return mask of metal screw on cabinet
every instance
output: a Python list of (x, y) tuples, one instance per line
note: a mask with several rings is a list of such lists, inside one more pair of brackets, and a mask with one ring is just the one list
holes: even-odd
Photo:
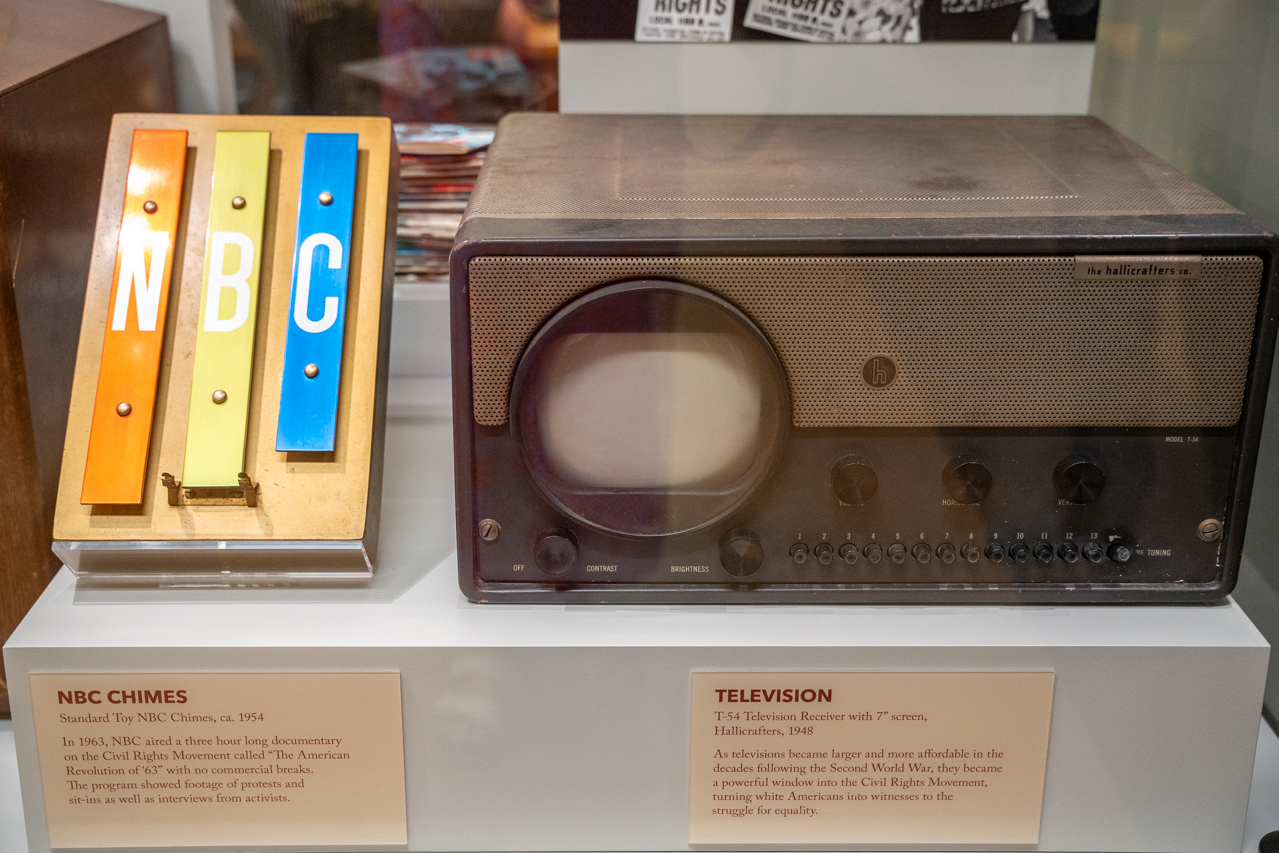
[(246, 201), (242, 196), (235, 196), (231, 202), (233, 208), (237, 210), (245, 209)]
[(220, 405), (226, 402), (228, 395), (224, 390), (218, 389), (213, 392), (212, 397), (212, 401), (216, 404)]
[(127, 402), (122, 402), (117, 405), (116, 410), (117, 414), (122, 417), (128, 416), (132, 410), (131, 405)]
[(321, 205), (327, 206), (332, 204), (333, 200), (332, 194), (326, 191), (320, 193), (318, 199)]
[(1219, 520), (1210, 518), (1200, 522), (1197, 529), (1198, 537), (1205, 542), (1217, 541), (1221, 538), (1223, 530), (1223, 525)]
[(307, 378), (314, 378), (319, 374), (319, 369), (317, 365), (313, 363), (309, 363), (304, 368), (304, 373)]
[(143, 210), (148, 214), (153, 214), (157, 211), (158, 207), (154, 200), (147, 200), (143, 206)]
[(491, 519), (483, 519), (478, 526), (478, 531), (481, 539), (485, 541), (492, 541), (497, 539), (500, 534), (501, 530), (500, 524), (495, 520)]

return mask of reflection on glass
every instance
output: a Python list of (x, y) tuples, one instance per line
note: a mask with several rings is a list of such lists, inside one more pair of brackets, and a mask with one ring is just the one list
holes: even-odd
[(548, 354), (543, 396), (537, 403), (541, 437), (548, 461), (558, 476), (575, 486), (625, 489), (711, 487), (728, 484), (743, 474), (755, 457), (761, 429), (762, 369), (729, 333), (575, 333), (555, 342)]

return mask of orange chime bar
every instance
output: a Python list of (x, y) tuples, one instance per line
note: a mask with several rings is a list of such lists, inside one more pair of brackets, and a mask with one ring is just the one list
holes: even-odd
[(142, 503), (178, 223), (187, 149), (186, 130), (152, 130), (134, 130), (114, 273), (108, 310), (81, 497), (81, 504), (138, 504)]

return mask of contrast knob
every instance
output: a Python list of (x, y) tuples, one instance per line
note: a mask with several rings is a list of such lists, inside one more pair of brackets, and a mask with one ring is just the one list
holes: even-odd
[(726, 534), (720, 542), (720, 557), (723, 568), (730, 574), (741, 577), (752, 574), (762, 566), (764, 559), (764, 553), (758, 538), (752, 531), (744, 529), (735, 529)]
[(538, 539), (534, 549), (534, 562), (540, 570), (548, 575), (557, 576), (567, 574), (573, 567), (577, 559), (578, 547), (577, 539), (572, 532), (562, 528), (556, 528), (546, 532)]
[(1105, 483), (1104, 471), (1092, 460), (1083, 454), (1072, 454), (1058, 464), (1053, 473), (1054, 484), (1059, 497), (1072, 503), (1083, 504), (1090, 503), (1100, 495)]
[(868, 461), (860, 456), (848, 455), (839, 459), (831, 469), (831, 482), (833, 490), (840, 502), (847, 505), (860, 506), (868, 502), (878, 489), (878, 478)]
[(950, 461), (943, 470), (943, 482), (947, 491), (956, 502), (963, 504), (976, 504), (985, 498), (993, 485), (993, 478), (988, 468), (972, 457), (958, 457)]

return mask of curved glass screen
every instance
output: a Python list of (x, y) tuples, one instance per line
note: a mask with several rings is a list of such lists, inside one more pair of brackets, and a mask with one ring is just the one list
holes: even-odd
[(511, 424), (530, 476), (548, 500), (569, 518), (612, 533), (636, 536), (669, 536), (704, 527), (740, 508), (771, 470), (789, 419), (789, 403), (783, 371), (767, 339), (743, 313), (719, 297), (681, 282), (646, 280), (607, 285), (578, 298), (548, 320), (529, 343), (512, 383)]
[(549, 466), (564, 482), (581, 486), (641, 489), (703, 487), (722, 487), (742, 476), (753, 461), (761, 432), (763, 367), (746, 353), (740, 340), (726, 333), (667, 332), (572, 333), (551, 343), (546, 353), (542, 397), (538, 402), (541, 434)]

